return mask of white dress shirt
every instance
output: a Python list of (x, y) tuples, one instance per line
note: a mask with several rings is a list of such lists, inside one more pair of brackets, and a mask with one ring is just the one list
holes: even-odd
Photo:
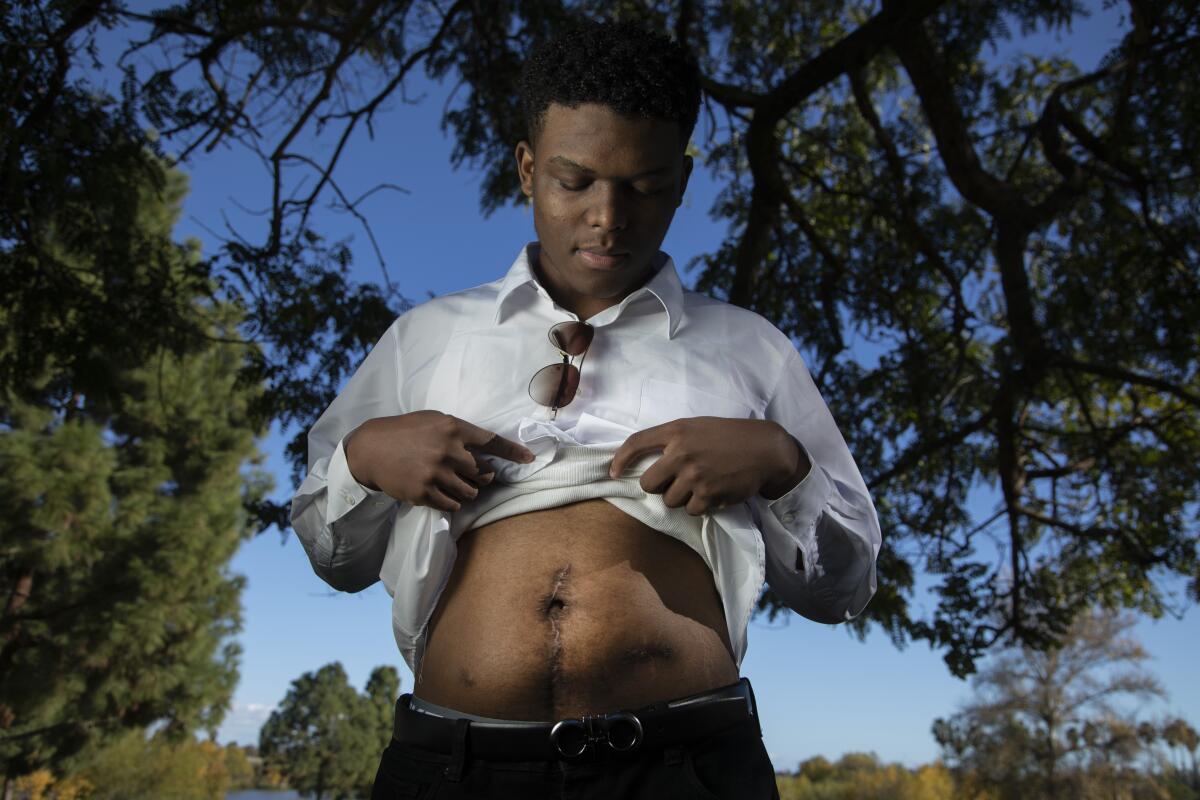
[[(882, 540), (876, 513), (858, 468), (799, 354), (786, 336), (759, 314), (683, 288), (672, 259), (660, 252), (652, 278), (621, 301), (586, 320), (595, 330), (575, 399), (555, 415), (529, 398), (527, 384), (537, 370), (562, 358), (547, 336), (551, 324), (579, 317), (556, 304), (529, 267), (538, 244), (526, 246), (502, 279), (427, 301), (398, 316), (308, 434), (308, 474), (292, 500), (291, 521), (317, 574), (337, 590), (359, 591), (381, 578), (392, 599), (393, 632), (406, 663), (418, 674), (427, 624), (454, 565), (457, 538), (468, 529), (508, 516), (598, 497), (695, 549), (712, 571), (739, 666), (745, 652), (747, 626), (765, 580), (790, 608), (815, 621), (834, 624), (859, 615), (876, 590), (875, 560)], [(644, 455), (616, 480), (607, 475), (612, 455), (629, 434), (670, 420), (698, 416), (765, 419), (777, 422), (801, 444), (812, 466), (805, 479), (773, 502), (757, 495), (738, 505), (696, 517), (641, 489), (637, 479), (661, 454)], [(448, 413), (524, 445), (537, 457), (527, 465), (484, 455), (497, 470), (493, 483), (454, 513), (402, 503), (356, 483), (347, 466), (343, 441), (364, 420), (427, 409)]]

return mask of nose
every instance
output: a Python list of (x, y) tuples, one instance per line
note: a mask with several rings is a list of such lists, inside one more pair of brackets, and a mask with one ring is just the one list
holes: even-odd
[(593, 228), (603, 231), (622, 230), (626, 227), (628, 220), (628, 212), (626, 200), (620, 188), (611, 184), (605, 184), (598, 182), (592, 195), (592, 202), (588, 209), (587, 223)]

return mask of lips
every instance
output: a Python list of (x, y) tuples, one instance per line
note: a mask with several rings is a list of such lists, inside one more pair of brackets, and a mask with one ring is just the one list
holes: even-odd
[(614, 249), (588, 248), (578, 250), (581, 258), (587, 265), (602, 269), (610, 269), (620, 266), (630, 257), (628, 252)]

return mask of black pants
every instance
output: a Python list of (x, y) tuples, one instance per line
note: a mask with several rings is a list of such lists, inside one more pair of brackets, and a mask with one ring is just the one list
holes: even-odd
[(457, 800), (461, 798), (517, 800), (621, 800), (629, 798), (726, 800), (765, 800), (778, 798), (774, 770), (761, 739), (754, 718), (694, 743), (626, 755), (605, 751), (583, 763), (561, 760), (517, 762), (471, 759), (469, 753), (460, 773), (451, 768), (451, 756), (405, 745), (393, 740), (383, 753), (371, 796), (372, 800)]

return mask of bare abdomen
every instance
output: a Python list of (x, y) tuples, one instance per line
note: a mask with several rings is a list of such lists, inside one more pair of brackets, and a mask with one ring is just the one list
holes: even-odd
[(478, 715), (511, 719), (551, 720), (634, 707), (730, 684), (738, 679), (719, 597), (704, 561), (686, 545), (641, 523), (601, 498), (507, 518), (468, 532), (459, 539), (457, 563), (430, 623), (426, 647), (414, 694), (434, 703)]

